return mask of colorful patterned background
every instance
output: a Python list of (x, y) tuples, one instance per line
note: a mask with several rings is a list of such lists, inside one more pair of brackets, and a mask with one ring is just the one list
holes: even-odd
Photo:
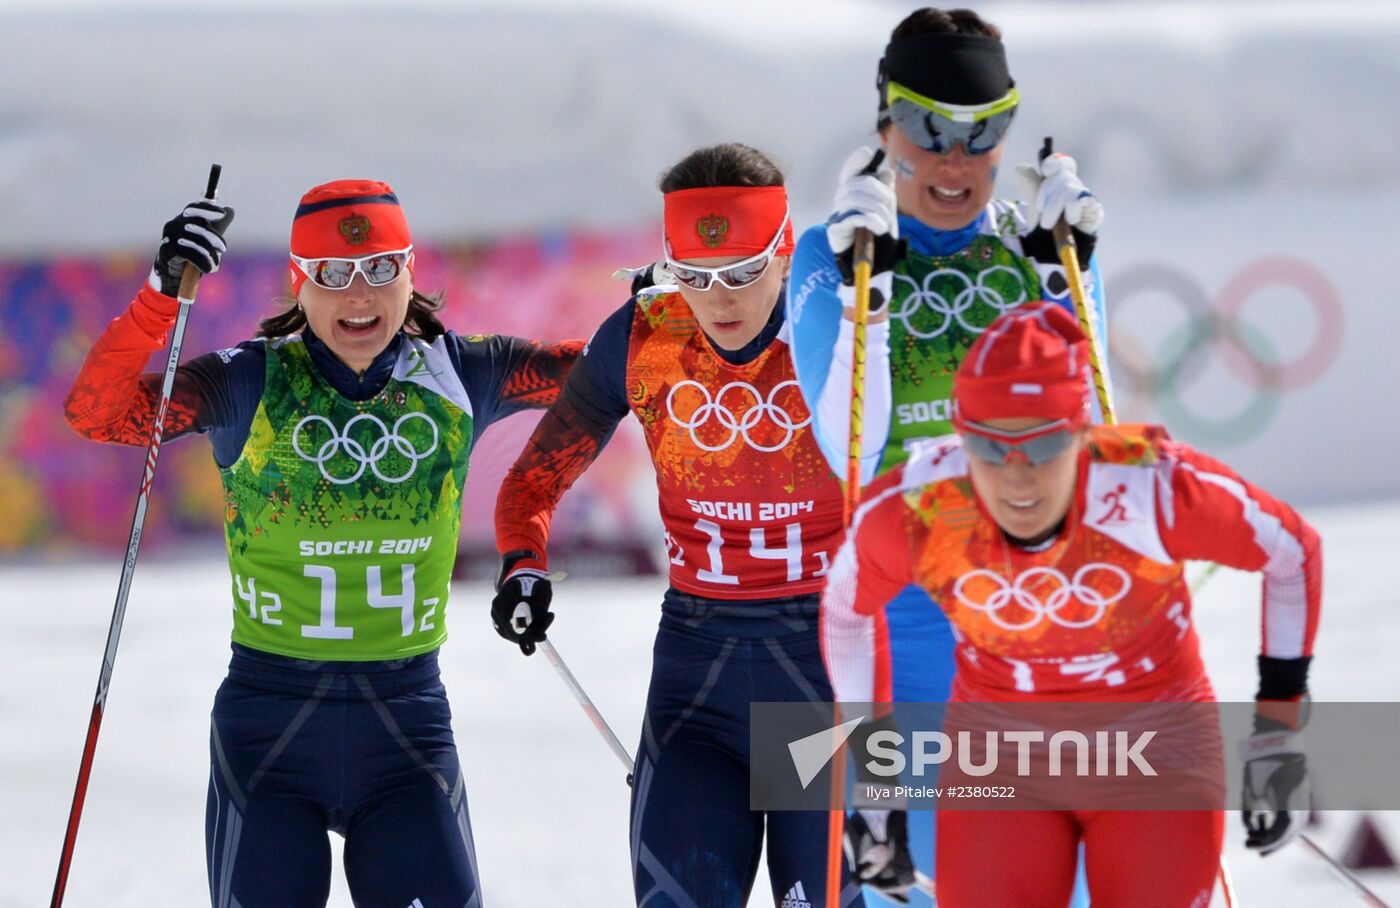
[[(1394, 422), (1359, 422), (1346, 414), (1364, 386), (1390, 384), (1381, 373), (1392, 360), (1360, 348), (1384, 345), (1385, 325), (1395, 318), (1366, 272), (1345, 265), (1358, 254), (1345, 235), (1331, 238), (1308, 255), (1277, 251), (1293, 246), (1263, 227), (1229, 246), (1211, 245), (1210, 235), (1183, 233), (1202, 247), (1171, 260), (1146, 241), (1158, 232), (1145, 212), (1124, 211), (1123, 238), (1105, 264), (1114, 391), (1123, 420), (1164, 422), (1175, 435), (1229, 461), (1252, 480), (1291, 500), (1308, 503), (1395, 495), (1395, 474), (1355, 445), (1339, 449), (1329, 443), (1328, 419), (1365, 429), (1383, 449)], [(124, 308), (149, 271), (148, 257), (132, 256), (0, 262), (0, 502), (0, 556), (120, 551), (127, 538), (143, 452), (82, 441), (62, 420), (62, 400), (95, 336)], [(419, 247), (418, 286), (446, 294), (445, 322), (462, 333), (494, 332), (546, 339), (587, 337), (628, 295), (628, 285), (610, 277), (618, 266), (644, 264), (655, 254), (657, 227), (622, 231), (574, 230), (504, 238), (464, 247)], [(656, 570), (662, 546), (653, 472), (635, 422), (627, 419), (597, 463), (564, 498), (555, 522), (552, 551), (583, 550), (589, 557), (569, 559), (568, 571), (619, 574)], [(282, 308), (286, 265), (280, 253), (241, 253), (235, 245), (220, 272), (203, 282), (184, 348), (188, 357), (248, 338), (259, 319)], [(220, 485), (206, 443), (192, 438), (169, 444), (162, 453), (145, 534), (149, 549), (195, 546), (218, 550)], [(492, 511), (500, 479), (527, 439), (537, 417), (525, 413), (491, 427), (473, 455), (462, 532), (463, 573), (487, 577), (493, 569)], [(1158, 207), (1152, 218), (1188, 218), (1187, 211)], [(1367, 321), (1376, 331), (1348, 331), (1347, 324)], [(1368, 301), (1364, 318), (1356, 301)]]
[[(125, 307), (149, 271), (149, 258), (144, 256), (0, 262), (0, 495), (5, 503), (5, 519), (0, 522), (0, 555), (39, 550), (62, 553), (119, 549), (126, 544), (144, 451), (85, 442), (62, 419), (62, 400), (95, 336)], [(628, 299), (628, 284), (610, 279), (617, 266), (643, 264), (655, 253), (657, 228), (600, 234), (581, 231), (500, 240), (461, 248), (418, 248), (416, 286), (446, 293), (445, 323), (461, 333), (504, 333), (548, 339), (589, 336), (606, 315)], [(632, 552), (656, 535), (653, 481), (643, 444), (628, 420), (590, 473), (565, 497), (555, 525), (558, 544)], [(219, 273), (203, 281), (185, 341), (186, 358), (251, 337), (258, 319), (282, 308), (278, 301), (285, 292), (285, 259), (279, 254), (241, 254), (234, 248)], [(180, 545), (218, 546), (221, 489), (207, 443), (196, 437), (171, 443), (162, 450), (143, 542), (152, 550)], [(492, 426), (473, 455), (462, 530), (463, 550), (487, 553), (492, 548), (491, 515), (500, 478), (525, 441), (537, 417), (525, 413)], [(161, 368), (164, 352), (148, 368)]]

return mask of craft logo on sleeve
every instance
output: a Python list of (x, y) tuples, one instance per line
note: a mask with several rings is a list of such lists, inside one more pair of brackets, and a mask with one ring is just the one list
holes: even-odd
[(717, 248), (722, 244), (729, 228), (728, 217), (712, 214), (699, 218), (696, 225), (697, 233), (706, 247)]
[(371, 230), (371, 223), (365, 215), (352, 214), (339, 219), (339, 231), (349, 245), (358, 246), (368, 241)]

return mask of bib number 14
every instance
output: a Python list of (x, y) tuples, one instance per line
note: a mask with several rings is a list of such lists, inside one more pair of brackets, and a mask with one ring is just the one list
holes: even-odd
[[(791, 582), (801, 580), (803, 573), (803, 552), (800, 523), (793, 523), (782, 527), (784, 538), (781, 546), (769, 546), (764, 528), (754, 527), (749, 530), (750, 542), (747, 553), (754, 559), (784, 562), (786, 570), (786, 581)], [(704, 582), (727, 585), (739, 585), (739, 576), (725, 572), (723, 560), (723, 537), (720, 525), (707, 519), (700, 519), (695, 522), (695, 528), (707, 536), (706, 554), (709, 566), (696, 569), (696, 578)], [(811, 574), (812, 578), (824, 576), (829, 568), (829, 554), (820, 550), (816, 554), (821, 566)], [(672, 562), (678, 564), (684, 564), (684, 556), (678, 551)]]
[[(420, 617), (415, 615), (417, 603), (413, 564), (402, 564), (400, 568), (399, 593), (385, 593), (381, 566), (373, 565), (366, 568), (365, 587), (365, 603), (369, 608), (398, 610), (401, 636), (407, 637), (418, 631), (433, 630), (432, 620), (440, 600), (437, 596), (423, 600), (424, 609)], [(307, 564), (302, 567), (304, 575), (319, 582), (319, 623), (312, 625), (302, 625), (300, 635), (307, 638), (337, 640), (354, 639), (354, 626), (337, 623), (338, 587), (336, 569), (328, 565)], [(248, 617), (266, 625), (283, 625), (281, 597), (277, 593), (258, 589), (255, 578), (235, 575), (235, 584), (238, 597), (246, 604)]]

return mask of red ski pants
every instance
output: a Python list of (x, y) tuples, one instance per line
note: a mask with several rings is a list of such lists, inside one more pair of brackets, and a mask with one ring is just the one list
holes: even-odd
[(1093, 908), (1205, 908), (1210, 901), (1223, 840), (1223, 813), (1219, 811), (974, 811), (940, 810), (937, 815), (936, 894), (940, 908), (1064, 908), (1069, 902), (1076, 874), (1079, 842), (1085, 845), (1087, 883)]

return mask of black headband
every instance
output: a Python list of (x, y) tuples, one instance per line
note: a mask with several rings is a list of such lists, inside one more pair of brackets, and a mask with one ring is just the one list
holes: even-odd
[(395, 193), (386, 193), (370, 195), (349, 196), (326, 199), (311, 203), (303, 203), (298, 206), (294, 219), (334, 207), (374, 204), (385, 204), (400, 205)]
[(989, 36), (952, 33), (922, 33), (889, 42), (881, 62), (878, 82), (881, 112), (886, 108), (885, 90), (888, 81), (895, 81), (922, 95), (947, 104), (970, 105), (990, 103), (1006, 95), (1014, 85), (1009, 73), (1004, 47), (1000, 40)]

